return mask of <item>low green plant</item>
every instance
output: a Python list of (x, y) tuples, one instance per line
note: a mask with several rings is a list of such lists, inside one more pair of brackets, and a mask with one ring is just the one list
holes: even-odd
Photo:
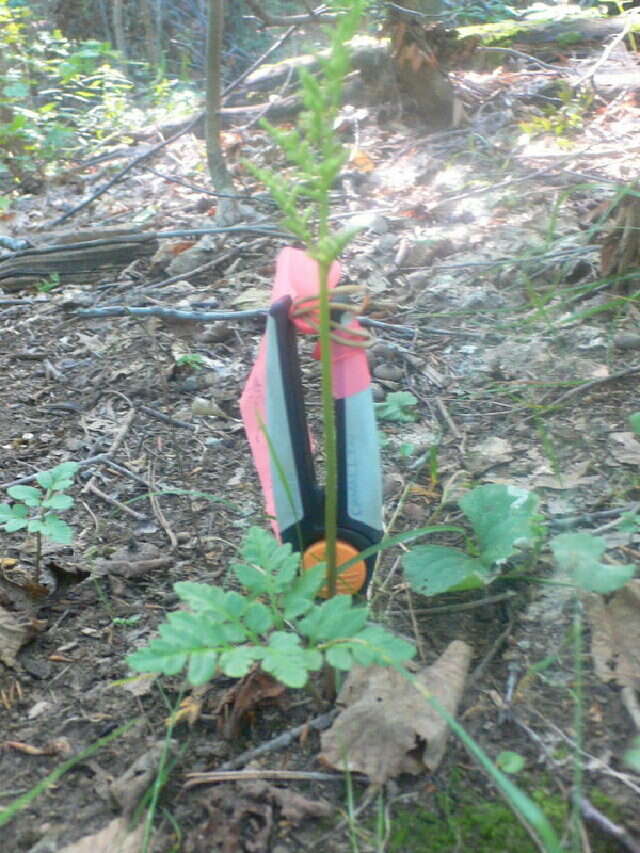
[(60, 286), (60, 274), (56, 272), (51, 274), (49, 277), (43, 280), (36, 285), (36, 291), (42, 293), (48, 293)]
[(367, 607), (355, 603), (350, 596), (337, 595), (321, 604), (316, 603), (317, 594), (326, 581), (324, 564), (300, 574), (300, 556), (292, 552), (291, 546), (279, 544), (271, 534), (254, 526), (246, 535), (240, 549), (241, 560), (232, 564), (231, 569), (243, 591), (225, 591), (216, 586), (191, 582), (178, 582), (173, 586), (177, 595), (190, 609), (173, 612), (159, 628), (159, 637), (129, 656), (128, 663), (137, 671), (175, 675), (186, 666), (188, 681), (194, 685), (203, 684), (219, 673), (232, 677), (243, 677), (255, 663), (287, 686), (298, 688), (306, 686), (310, 673), (319, 670), (325, 663), (347, 672), (355, 664), (399, 665), (413, 657), (416, 648), (382, 627), (369, 622)]
[(64, 491), (72, 485), (79, 466), (74, 462), (65, 462), (49, 470), (40, 472), (35, 476), (38, 486), (22, 485), (15, 485), (8, 488), (7, 493), (15, 502), (0, 504), (0, 526), (7, 532), (15, 532), (25, 529), (36, 536), (36, 572), (39, 576), (42, 551), (42, 538), (44, 537), (58, 543), (69, 544), (73, 541), (74, 531), (57, 513), (66, 511), (74, 505), (74, 499)]
[(407, 391), (399, 391), (389, 393), (384, 401), (375, 404), (377, 420), (382, 421), (400, 422), (404, 423), (411, 422), (415, 422), (418, 418), (418, 414), (415, 410), (418, 401), (414, 395)]
[(484, 586), (498, 577), (505, 563), (523, 548), (536, 546), (542, 538), (541, 520), (538, 513), (539, 501), (536, 495), (518, 487), (498, 484), (489, 484), (474, 488), (461, 498), (459, 505), (472, 527), (474, 534), (468, 541), (465, 549), (433, 544), (417, 545), (403, 557), (403, 565), (407, 579), (416, 592), (426, 595), (435, 595), (454, 590), (467, 590)]
[(187, 354), (184, 354), (178, 357), (175, 364), (180, 367), (187, 367), (196, 370), (204, 367), (204, 357), (198, 353), (191, 353)]
[[(539, 808), (500, 771), (454, 718), (404, 666), (416, 653), (413, 645), (379, 625), (370, 623), (368, 606), (355, 603), (350, 596), (336, 595), (336, 553), (337, 481), (336, 438), (332, 385), (330, 309), (328, 278), (331, 265), (356, 231), (332, 231), (330, 220), (330, 190), (347, 157), (334, 131), (343, 82), (349, 67), (347, 44), (356, 31), (366, 0), (332, 3), (332, 10), (338, 14), (330, 34), (331, 50), (319, 80), (301, 71), (303, 112), (295, 129), (283, 130), (265, 124), (270, 135), (280, 145), (291, 165), (290, 171), (252, 170), (265, 183), (284, 214), (284, 224), (306, 247), (308, 253), (318, 263), (323, 445), (325, 464), (325, 499), (324, 532), (326, 563), (301, 574), (300, 557), (260, 529), (251, 529), (242, 544), (240, 558), (231, 568), (241, 592), (187, 581), (173, 585), (176, 593), (188, 608), (170, 614), (159, 628), (159, 636), (127, 657), (130, 666), (137, 671), (176, 675), (186, 667), (188, 682), (201, 685), (219, 672), (239, 678), (256, 665), (290, 687), (304, 687), (312, 674), (325, 665), (348, 672), (355, 664), (396, 666), (446, 722), (527, 825), (533, 827), (546, 853), (559, 853), (560, 846), (553, 830)], [(360, 560), (379, 550), (432, 531), (426, 530), (387, 538), (354, 558)], [(507, 532), (499, 534), (493, 544), (493, 563), (505, 559)], [(537, 506), (534, 497), (513, 489), (513, 513), (522, 502)], [(480, 518), (472, 517), (488, 549), (492, 544)], [(406, 422), (416, 419), (405, 404), (394, 407)], [(318, 604), (317, 594), (326, 586), (329, 599)], [(529, 529), (522, 518), (518, 531)], [(523, 537), (513, 536), (511, 548)], [(493, 522), (500, 526), (500, 516), (493, 515)], [(473, 516), (472, 502), (466, 514)]]

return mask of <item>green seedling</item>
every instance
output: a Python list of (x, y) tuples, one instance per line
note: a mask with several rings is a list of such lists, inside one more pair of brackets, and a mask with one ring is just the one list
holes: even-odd
[(493, 581), (499, 574), (502, 566), (522, 548), (535, 546), (542, 539), (538, 513), (539, 498), (523, 489), (512, 486), (489, 484), (472, 489), (458, 503), (472, 526), (475, 536), (466, 550), (440, 545), (418, 545), (404, 556), (403, 565), (407, 579), (416, 592), (426, 595), (435, 595), (454, 590), (467, 590), (481, 587)]
[(204, 367), (204, 360), (203, 356), (197, 353), (190, 354), (185, 354), (178, 357), (175, 364), (179, 367), (187, 367), (193, 369), (200, 369)]
[(4, 503), (0, 504), (0, 525), (7, 532), (15, 532), (25, 529), (36, 536), (36, 576), (39, 576), (42, 551), (42, 538), (45, 537), (60, 544), (71, 544), (74, 537), (74, 531), (57, 513), (66, 511), (74, 505), (74, 499), (64, 491), (73, 484), (79, 465), (74, 462), (65, 462), (49, 470), (40, 472), (35, 476), (39, 486), (17, 485), (7, 488), (7, 494), (15, 500), (12, 504)]
[(375, 404), (376, 410), (376, 415), (379, 421), (403, 422), (401, 423), (415, 422), (418, 418), (418, 414), (415, 410), (418, 401), (412, 393), (405, 391), (399, 391), (388, 394), (384, 402)]
[(60, 277), (59, 273), (52, 273), (49, 277), (39, 282), (36, 286), (36, 291), (42, 293), (46, 293), (50, 292), (56, 288), (60, 286)]
[(240, 549), (241, 560), (232, 565), (232, 571), (244, 592), (225, 591), (215, 586), (191, 582), (179, 582), (174, 585), (175, 592), (190, 609), (173, 612), (159, 628), (159, 637), (128, 657), (129, 665), (137, 671), (175, 675), (186, 666), (189, 684), (201, 685), (220, 673), (232, 677), (243, 677), (256, 664), (289, 687), (300, 688), (306, 685), (311, 672), (317, 671), (326, 663), (338, 669), (348, 671), (355, 665), (400, 665), (415, 656), (415, 647), (380, 626), (369, 623), (367, 607), (355, 604), (350, 596), (335, 596), (321, 604), (316, 603), (317, 594), (326, 581), (324, 565), (317, 566), (301, 575), (299, 555), (292, 553), (291, 546), (279, 544), (272, 535), (259, 528), (250, 528)]
[(526, 762), (523, 756), (517, 753), (510, 751), (503, 751), (496, 757), (496, 766), (505, 773), (512, 775), (514, 775), (520, 772), (524, 769)]

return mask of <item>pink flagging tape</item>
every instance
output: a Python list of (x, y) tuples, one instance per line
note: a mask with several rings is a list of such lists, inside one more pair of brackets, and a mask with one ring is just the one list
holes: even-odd
[[(267, 512), (274, 520), (275, 512), (271, 475), (270, 454), (268, 436), (269, 426), (267, 416), (267, 340), (263, 338), (252, 370), (241, 396), (240, 407), (246, 431), (265, 498)], [(319, 274), (317, 262), (301, 250), (286, 246), (278, 255), (271, 304), (285, 296), (290, 296), (293, 303), (301, 299), (317, 297), (319, 290)], [(333, 395), (336, 400), (348, 397), (370, 387), (370, 376), (366, 354), (362, 348), (331, 342)], [(302, 317), (295, 317), (293, 321), (297, 329), (304, 334), (318, 333)], [(334, 261), (329, 274), (329, 288), (335, 288), (340, 276), (340, 265)], [(345, 328), (346, 333), (351, 328), (358, 329), (358, 324), (355, 318)], [(313, 355), (320, 358), (320, 350), (318, 344)], [(272, 524), (275, 530), (277, 525), (272, 520)]]

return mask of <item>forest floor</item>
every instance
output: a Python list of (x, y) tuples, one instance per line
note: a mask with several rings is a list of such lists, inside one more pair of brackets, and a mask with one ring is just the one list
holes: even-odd
[[(0, 304), (0, 493), (17, 480), (69, 460), (82, 463), (66, 518), (77, 532), (72, 546), (45, 543), (43, 577), (34, 584), (34, 542), (20, 533), (0, 536), (0, 636), (4, 645), (0, 675), (0, 808), (5, 808), (65, 762), (132, 720), (131, 727), (74, 765), (2, 827), (2, 853), (117, 849), (114, 818), (131, 815), (166, 757), (151, 846), (153, 851), (441, 851), (528, 852), (537, 848), (458, 741), (452, 737), (437, 770), (392, 779), (354, 816), (367, 785), (318, 765), (319, 733), (310, 727), (283, 747), (240, 763), (241, 778), (185, 788), (186, 773), (210, 771), (331, 709), (315, 695), (288, 690), (253, 695), (249, 714), (234, 713), (233, 681), (219, 678), (189, 699), (188, 710), (167, 736), (167, 719), (188, 692), (179, 678), (131, 680), (125, 657), (150, 638), (165, 614), (177, 606), (173, 583), (185, 579), (224, 585), (240, 539), (250, 525), (268, 526), (237, 404), (265, 322), (260, 318), (203, 324), (146, 318), (78, 316), (74, 311), (111, 305), (182, 307), (204, 302), (229, 311), (267, 306), (277, 252), (287, 241), (258, 230), (278, 226), (278, 215), (239, 160), (277, 161), (277, 154), (261, 130), (238, 127), (225, 133), (227, 156), (242, 192), (245, 231), (211, 234), (200, 240), (162, 239), (158, 253), (100, 281), (60, 281), (55, 289), (5, 294)], [(545, 125), (544, 101), (560, 72), (517, 68), (465, 77), (476, 98), (468, 125), (432, 134), (414, 121), (378, 123), (372, 111), (345, 109), (340, 131), (353, 154), (335, 194), (334, 216), (341, 225), (358, 216), (363, 229), (343, 254), (344, 280), (368, 286), (370, 316), (391, 326), (377, 329), (370, 357), (377, 399), (401, 389), (417, 397), (418, 421), (383, 423), (384, 506), (394, 533), (425, 525), (462, 522), (456, 499), (474, 484), (507, 483), (535, 491), (550, 531), (587, 530), (605, 536), (608, 560), (639, 563), (640, 532), (616, 526), (623, 514), (637, 512), (640, 499), (640, 440), (629, 427), (629, 416), (640, 409), (640, 270), (602, 276), (621, 237), (611, 225), (620, 206), (639, 199), (620, 192), (637, 178), (640, 153), (640, 90), (637, 81), (609, 96), (567, 101)], [(579, 602), (573, 588), (542, 583), (554, 573), (551, 553), (543, 547), (520, 576), (496, 581), (484, 590), (427, 600), (409, 590), (392, 551), (381, 562), (377, 614), (388, 625), (415, 640), (421, 661), (432, 663), (455, 639), (470, 644), (473, 658), (458, 718), (493, 760), (508, 751), (525, 758), (515, 781), (536, 800), (563, 837), (571, 832), (570, 801), (578, 749), (584, 799), (596, 809), (579, 827), (584, 851), (640, 850), (640, 777), (622, 763), (640, 722), (632, 688), (640, 685), (637, 645), (624, 678), (607, 666), (629, 651), (592, 601), (582, 602), (583, 646), (576, 652), (572, 631)], [(214, 227), (215, 198), (206, 194), (203, 143), (187, 133), (136, 168), (66, 224), (78, 228), (125, 224), (155, 231)], [(51, 181), (42, 195), (21, 197), (3, 222), (4, 233), (28, 240), (117, 172), (123, 161), (110, 159)], [(623, 633), (640, 643), (640, 594), (631, 582)], [(576, 744), (576, 702), (583, 715), (582, 744)], [(598, 814), (628, 832), (620, 841)], [(310, 386), (318, 381), (309, 359), (304, 370)], [(139, 833), (121, 849), (143, 849)]]

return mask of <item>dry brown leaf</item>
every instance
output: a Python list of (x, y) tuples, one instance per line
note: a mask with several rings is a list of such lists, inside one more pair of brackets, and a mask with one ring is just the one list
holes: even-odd
[(289, 788), (281, 788), (270, 784), (264, 780), (252, 780), (242, 783), (238, 787), (242, 793), (251, 797), (258, 801), (268, 801), (279, 808), (283, 818), (295, 824), (299, 824), (306, 819), (315, 819), (331, 817), (334, 808), (322, 799), (312, 800)]
[(218, 716), (219, 726), (225, 738), (230, 739), (237, 738), (242, 728), (258, 709), (268, 703), (279, 702), (285, 691), (284, 685), (260, 669), (251, 671), (225, 692), (215, 712)]
[(592, 593), (585, 596), (591, 627), (591, 650), (596, 674), (605, 682), (614, 681), (622, 687), (631, 687), (640, 690), (640, 579), (633, 579), (617, 592), (607, 604), (603, 597)]
[(158, 769), (168, 746), (170, 752), (174, 751), (177, 742), (171, 740), (167, 746), (163, 739), (151, 744), (147, 751), (137, 758), (123, 774), (112, 781), (109, 787), (109, 792), (114, 801), (120, 806), (125, 816), (131, 815), (137, 806), (141, 797), (157, 775)]
[[(319, 760), (335, 769), (366, 773), (374, 784), (382, 784), (388, 779), (405, 772), (416, 774), (428, 769), (434, 771), (444, 755), (448, 730), (446, 723), (408, 680), (395, 670), (381, 667), (357, 667), (349, 675), (338, 697), (338, 705), (344, 707), (329, 730), (321, 736), (322, 752)], [(462, 641), (453, 641), (435, 662), (418, 673), (417, 679), (451, 715), (455, 715), (462, 695), (472, 651), (471, 647)]]
[(508, 440), (495, 436), (489, 436), (470, 449), (465, 460), (465, 465), (468, 470), (474, 473), (480, 473), (492, 467), (512, 461), (514, 457), (513, 445)]
[(133, 831), (129, 832), (126, 819), (120, 818), (115, 818), (105, 827), (97, 833), (87, 836), (72, 844), (68, 845), (61, 849), (58, 853), (138, 853), (142, 848), (145, 828), (143, 822)]
[(610, 434), (609, 439), (609, 451), (611, 455), (617, 462), (638, 466), (640, 465), (640, 442), (633, 432), (615, 432)]
[(0, 661), (8, 667), (13, 667), (16, 662), (16, 656), (21, 647), (31, 639), (33, 633), (27, 620), (20, 620), (12, 613), (0, 607)]

